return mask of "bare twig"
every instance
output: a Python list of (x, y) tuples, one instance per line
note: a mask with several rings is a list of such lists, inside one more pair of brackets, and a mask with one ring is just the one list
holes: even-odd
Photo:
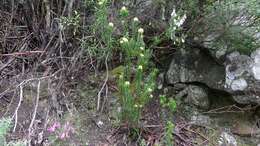
[(46, 9), (46, 16), (45, 14), (46, 26), (47, 30), (51, 29), (50, 28), (51, 20), (51, 16), (50, 1), (48, 0), (44, 0), (45, 5)]
[(12, 119), (15, 118), (15, 123), (13, 128), (13, 132), (15, 132), (17, 126), (18, 116), (18, 111), (21, 105), (23, 98), (23, 86), (19, 86), (20, 88), (20, 94), (19, 98), (20, 96), (19, 102), (16, 108), (14, 115), (13, 114)]
[(106, 77), (104, 82), (99, 92), (98, 92), (97, 107), (97, 111), (99, 111), (100, 107), (100, 105), (101, 95), (107, 83), (109, 74), (108, 71), (108, 66), (107, 62), (109, 54), (107, 54), (106, 57), (105, 61), (106, 71)]
[(0, 54), (0, 56), (13, 56), (24, 55), (28, 55), (40, 53), (44, 53), (44, 51), (26, 51), (24, 52), (18, 52), (6, 54)]
[(29, 137), (31, 136), (32, 130), (31, 132), (32, 128), (32, 127), (34, 123), (37, 112), (39, 102), (40, 92), (40, 86), (41, 82), (39, 79), (37, 87), (37, 93), (35, 106), (32, 118), (29, 128)]
[(258, 105), (253, 107), (249, 107), (241, 108), (235, 105), (228, 105), (230, 106), (226, 106), (215, 109), (205, 112), (203, 113), (206, 114), (215, 114), (230, 113), (241, 113), (252, 110), (256, 109), (258, 106)]
[(68, 6), (68, 16), (71, 16), (72, 14), (72, 9), (74, 1), (75, 0), (70, 0)]
[(103, 111), (104, 107), (107, 100), (108, 89), (108, 85), (106, 83), (105, 89), (106, 87), (105, 94), (106, 92), (105, 96), (101, 109), (101, 114)]

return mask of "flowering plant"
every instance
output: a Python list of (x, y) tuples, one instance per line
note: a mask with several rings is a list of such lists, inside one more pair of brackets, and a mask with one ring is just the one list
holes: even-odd
[[(144, 29), (139, 27), (139, 19), (134, 16), (131, 26), (132, 33), (126, 32), (125, 31), (125, 35), (120, 39), (120, 44), (122, 49), (125, 56), (125, 66), (123, 74), (119, 78), (118, 83), (120, 95), (120, 101), (122, 108), (121, 114), (121, 118), (122, 122), (127, 122), (131, 127), (136, 127), (139, 123), (142, 111), (147, 102), (153, 97), (152, 93), (155, 88), (155, 78), (157, 74), (157, 70), (152, 68), (153, 69), (148, 68), (152, 52), (149, 49), (145, 48), (145, 44), (143, 40)], [(120, 13), (126, 13), (127, 8), (123, 7), (120, 11)], [(122, 19), (123, 22), (125, 26), (126, 19)], [(122, 17), (127, 15), (121, 14)], [(147, 72), (151, 72), (148, 75)]]
[(178, 32), (180, 32), (182, 30), (182, 26), (187, 18), (186, 14), (185, 13), (182, 17), (179, 13), (178, 14), (174, 8), (171, 14), (171, 18), (169, 23), (169, 27), (167, 32), (169, 37), (171, 37), (169, 38), (175, 42), (173, 43), (184, 43), (185, 41), (185, 36), (182, 32), (180, 36), (177, 36)]
[(66, 121), (65, 123), (62, 123), (58, 121), (53, 121), (55, 122), (51, 123), (47, 129), (47, 131), (50, 135), (49, 134), (49, 139), (52, 141), (49, 143), (53, 144), (55, 143), (57, 145), (62, 144), (62, 143), (67, 141), (71, 138), (74, 133), (75, 135), (75, 129), (73, 125), (70, 121)]

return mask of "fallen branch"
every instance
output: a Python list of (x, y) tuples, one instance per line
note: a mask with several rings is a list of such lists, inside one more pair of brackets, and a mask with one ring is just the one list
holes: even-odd
[(97, 111), (99, 111), (100, 107), (100, 105), (101, 95), (104, 89), (107, 84), (109, 74), (108, 71), (108, 66), (107, 62), (109, 54), (108, 56), (107, 54), (105, 62), (106, 70), (106, 78), (99, 92), (98, 92), (97, 107)]
[(18, 52), (6, 54), (0, 54), (0, 56), (13, 56), (26, 55), (30, 55), (40, 53), (44, 53), (44, 51), (26, 51), (24, 52)]
[(39, 79), (37, 87), (37, 93), (35, 106), (32, 119), (29, 127), (29, 138), (31, 135), (32, 131), (32, 127), (34, 123), (36, 116), (39, 102), (40, 94), (40, 85), (41, 81)]
[(19, 98), (20, 96), (19, 102), (16, 108), (14, 115), (13, 114), (12, 119), (15, 118), (15, 124), (14, 122), (13, 132), (15, 132), (17, 126), (18, 118), (18, 111), (21, 105), (23, 98), (23, 86), (19, 86), (20, 88), (20, 94)]

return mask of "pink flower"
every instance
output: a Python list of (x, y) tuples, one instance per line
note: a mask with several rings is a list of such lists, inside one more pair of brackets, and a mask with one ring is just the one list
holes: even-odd
[(57, 129), (60, 128), (60, 123), (58, 122), (54, 122), (52, 126), (47, 129), (47, 131), (52, 132), (53, 132)]
[(63, 130), (60, 135), (59, 137), (62, 141), (63, 140), (70, 137), (70, 135), (69, 137), (70, 133), (75, 133), (75, 130), (69, 122), (66, 122), (63, 126)]
[(59, 138), (63, 140), (64, 139), (66, 138), (64, 137), (67, 137), (65, 132), (63, 132), (60, 136)]
[(61, 140), (65, 140), (63, 139), (68, 138), (71, 136), (69, 136), (69, 132), (70, 131), (66, 130), (64, 131), (63, 131), (59, 137)]

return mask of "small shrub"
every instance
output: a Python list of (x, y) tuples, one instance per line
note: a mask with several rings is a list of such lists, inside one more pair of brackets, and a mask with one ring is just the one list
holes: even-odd
[(175, 112), (177, 105), (176, 100), (175, 100), (172, 98), (167, 99), (165, 95), (160, 95), (160, 103), (162, 106), (162, 107), (166, 108), (170, 108), (168, 109), (172, 112)]
[(7, 144), (6, 137), (6, 136), (11, 127), (11, 123), (12, 123), (10, 118), (4, 118), (0, 119), (0, 144), (2, 144), (2, 146), (26, 146), (26, 141), (11, 141), (8, 143)]
[(55, 120), (50, 123), (47, 129), (47, 133), (49, 134), (48, 138), (50, 142), (51, 145), (60, 146), (66, 145), (67, 143), (74, 144), (74, 139), (76, 139), (78, 135), (77, 131), (79, 128), (78, 126), (80, 125), (79, 120), (77, 116), (77, 114), (73, 113), (75, 115), (72, 115), (72, 113), (68, 113), (70, 114), (65, 115), (64, 119), (60, 120)]
[[(121, 116), (121, 121), (130, 124), (131, 127), (136, 127), (139, 123), (140, 118), (142, 110), (149, 100), (151, 99), (153, 90), (155, 89), (155, 79), (157, 74), (157, 70), (153, 68), (149, 69), (149, 61), (151, 57), (151, 51), (145, 48), (145, 44), (143, 40), (143, 36), (144, 30), (139, 27), (139, 20), (135, 16), (130, 24), (132, 32), (130, 33), (128, 29), (124, 31), (124, 35), (119, 41), (125, 58), (124, 63), (125, 65), (123, 73), (119, 78), (118, 83), (120, 94), (120, 102), (122, 107)], [(127, 18), (129, 13), (126, 7), (122, 7), (120, 11), (120, 17), (121, 21), (126, 28), (128, 28), (127, 23), (128, 25)], [(145, 73), (150, 72), (148, 75)]]
[(164, 144), (167, 146), (173, 146), (174, 144), (173, 134), (174, 128), (174, 124), (170, 121), (168, 121), (166, 125), (164, 139)]
[(77, 35), (76, 34), (80, 26), (80, 13), (78, 11), (74, 11), (73, 16), (69, 16), (67, 17), (62, 16), (60, 19), (60, 23), (62, 27), (63, 30), (71, 30), (72, 28), (73, 35)]
[(181, 44), (185, 42), (185, 37), (186, 37), (184, 33), (180, 31), (182, 31), (182, 26), (185, 21), (187, 17), (186, 14), (181, 15), (180, 13), (177, 13), (175, 9), (173, 9), (171, 14), (171, 18), (169, 22), (169, 26), (167, 32), (166, 30), (166, 35), (172, 40), (173, 40), (175, 44)]
[(108, 7), (109, 2), (106, 0), (99, 0), (96, 4), (94, 16), (95, 20), (91, 27), (90, 26), (91, 32), (90, 36), (88, 36), (81, 39), (81, 46), (86, 49), (86, 51), (90, 58), (94, 58), (98, 61), (97, 65), (103, 64), (106, 60), (106, 62), (110, 60), (112, 56), (113, 47), (113, 37), (112, 37), (114, 29), (114, 24), (111, 22), (109, 22), (109, 18)]

